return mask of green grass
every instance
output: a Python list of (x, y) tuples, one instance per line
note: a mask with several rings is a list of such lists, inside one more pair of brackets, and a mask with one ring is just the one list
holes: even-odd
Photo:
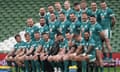
[[(116, 72), (119, 72), (120, 71), (120, 67), (116, 67)], [(112, 66), (110, 69), (110, 72), (114, 72), (114, 68)], [(104, 70), (104, 72), (108, 72), (108, 68), (105, 67)]]
[[(116, 67), (116, 72), (119, 72), (120, 71), (120, 67)], [(108, 68), (106, 66), (104, 69), (104, 72), (108, 72)], [(112, 66), (110, 69), (110, 72), (114, 72), (114, 68)], [(13, 70), (12, 68), (13, 72), (15, 72), (14, 67)], [(21, 72), (22, 72), (22, 71), (21, 70)]]

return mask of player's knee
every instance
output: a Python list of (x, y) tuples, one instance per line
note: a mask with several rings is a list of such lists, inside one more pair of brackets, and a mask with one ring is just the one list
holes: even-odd
[(69, 56), (65, 55), (64, 57), (63, 55), (63, 60), (68, 60), (69, 58)]

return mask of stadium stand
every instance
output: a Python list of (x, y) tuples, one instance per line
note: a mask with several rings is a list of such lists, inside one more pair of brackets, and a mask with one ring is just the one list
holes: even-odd
[[(59, 0), (39, 0), (41, 1), (37, 0), (33, 0), (35, 1), (29, 0), (0, 0), (0, 42), (2, 42), (2, 41), (6, 43), (6, 39), (8, 42), (8, 47), (9, 45), (9, 40), (12, 40), (12, 37), (10, 36), (14, 36), (16, 33), (20, 32), (22, 34), (20, 31), (23, 31), (25, 27), (26, 19), (30, 17), (33, 17), (34, 21), (37, 22), (38, 22), (38, 18), (37, 18), (39, 10), (39, 8), (44, 6), (45, 8), (48, 4), (52, 4), (56, 1), (59, 1)], [(116, 15), (117, 21), (116, 25), (115, 26), (112, 33), (111, 43), (113, 48), (113, 52), (115, 52), (120, 51), (119, 47), (120, 45), (119, 38), (120, 40), (120, 28), (119, 30), (120, 24), (119, 25), (120, 21), (120, 16), (119, 18), (120, 14), (120, 8), (119, 3), (120, 5), (120, 0), (106, 0), (107, 3), (110, 8), (112, 8)], [(1, 48), (3, 48), (9, 50), (9, 49), (3, 46), (1, 46), (1, 45), (5, 45), (0, 43), (0, 47)], [(88, 2), (88, 6), (92, 0), (87, 0)], [(97, 0), (95, 1), (98, 3), (101, 1)], [(75, 0), (71, 0), (69, 0), (72, 2)], [(60, 1), (62, 4), (62, 0), (60, 0)], [(15, 43), (14, 40), (13, 43)], [(3, 49), (0, 49), (1, 51)], [(77, 1), (79, 0), (76, 0)]]

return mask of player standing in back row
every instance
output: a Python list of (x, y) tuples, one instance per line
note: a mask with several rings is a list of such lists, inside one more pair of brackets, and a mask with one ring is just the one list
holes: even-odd
[[(101, 4), (101, 11), (100, 15), (101, 19), (101, 23), (100, 23), (105, 34), (105, 41), (103, 42), (105, 42), (108, 49), (109, 54), (109, 58), (112, 59), (112, 48), (110, 44), (110, 37), (111, 29), (115, 24), (115, 17), (113, 13), (112, 9), (108, 8), (106, 2), (101, 2), (100, 6)], [(103, 50), (104, 54), (103, 52), (104, 55), (104, 59), (108, 58), (107, 57), (106, 53), (104, 52), (104, 48), (103, 46)]]

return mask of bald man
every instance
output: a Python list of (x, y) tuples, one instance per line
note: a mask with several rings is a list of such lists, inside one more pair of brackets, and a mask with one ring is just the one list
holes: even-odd
[(25, 32), (30, 34), (32, 41), (34, 38), (34, 32), (38, 31), (40, 29), (36, 26), (34, 26), (34, 22), (32, 18), (28, 18), (27, 21), (27, 27), (25, 28)]
[(94, 2), (91, 3), (90, 15), (94, 15), (97, 19), (97, 22), (100, 23), (100, 9), (98, 9), (97, 4)]
[(59, 17), (59, 15), (61, 12), (65, 13), (65, 12), (64, 8), (63, 10), (61, 5), (60, 2), (55, 2), (54, 7), (55, 5), (57, 15), (55, 16)]
[(70, 6), (70, 2), (69, 1), (65, 1), (64, 4), (65, 14), (67, 18), (68, 20), (69, 18), (69, 16), (72, 12), (73, 14), (73, 11), (71, 7)]

